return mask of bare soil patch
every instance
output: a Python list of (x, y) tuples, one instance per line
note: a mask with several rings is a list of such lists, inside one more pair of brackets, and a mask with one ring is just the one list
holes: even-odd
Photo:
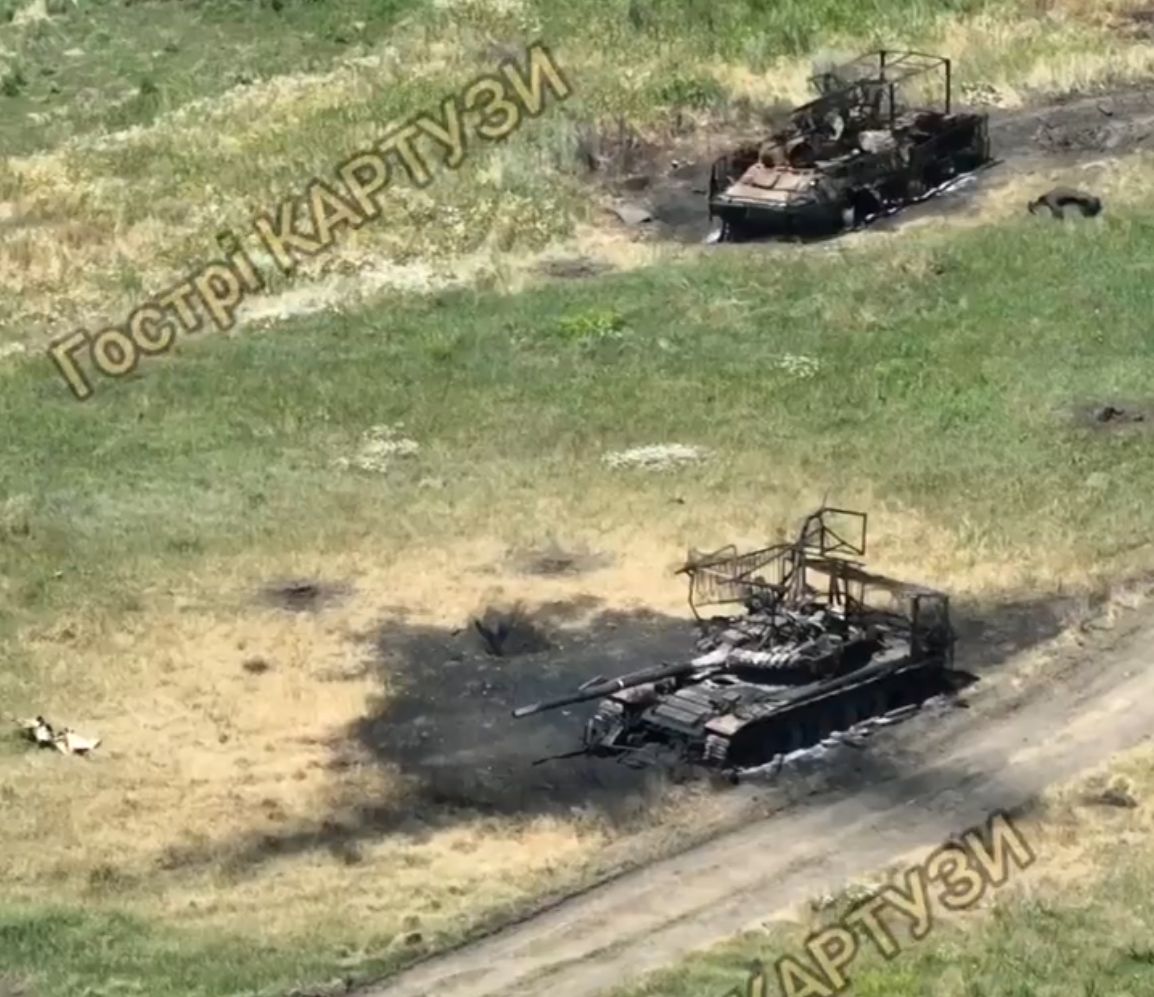
[(1111, 401), (1086, 403), (1075, 406), (1073, 418), (1076, 425), (1094, 432), (1111, 434), (1133, 432), (1154, 432), (1154, 402), (1148, 400), (1132, 400), (1124, 401), (1116, 399)]
[(293, 579), (275, 583), (267, 587), (262, 594), (264, 601), (270, 605), (294, 613), (315, 612), (339, 602), (350, 594), (350, 590), (347, 585), (304, 579)]
[(541, 275), (549, 277), (567, 279), (580, 279), (598, 276), (608, 271), (610, 267), (607, 263), (584, 256), (578, 256), (544, 261), (536, 268)]
[(613, 564), (613, 558), (605, 553), (587, 550), (567, 549), (554, 541), (541, 547), (511, 552), (509, 560), (513, 568), (527, 575), (547, 577), (580, 575), (606, 568)]
[(1126, 37), (1136, 40), (1140, 40), (1154, 38), (1154, 5), (1141, 5), (1116, 13), (1114, 29)]
[(369, 799), (354, 819), (363, 834), (382, 834), (408, 822), (414, 813), (435, 824), (457, 820), (464, 812), (507, 816), (566, 815), (573, 806), (593, 808), (618, 821), (638, 814), (638, 793), (643, 797), (659, 789), (662, 777), (590, 760), (534, 766), (533, 761), (579, 747), (581, 728), (594, 703), (548, 713), (525, 722), (511, 719), (516, 706), (568, 693), (593, 676), (632, 670), (664, 656), (680, 656), (692, 650), (692, 632), (685, 622), (655, 613), (596, 609), (591, 620), (574, 628), (572, 620), (589, 615), (591, 599), (576, 600), (484, 614), (483, 625), (494, 630), (499, 620), (512, 621), (513, 636), (500, 655), (494, 655), (489, 641), (475, 626), (454, 628), (415, 625), (396, 619), (382, 623), (372, 638), (379, 668), (388, 685), (388, 694), (350, 729), (350, 741), (333, 747), (338, 759), (368, 756), (387, 769), (400, 769), (411, 788), (398, 808), (375, 806)]

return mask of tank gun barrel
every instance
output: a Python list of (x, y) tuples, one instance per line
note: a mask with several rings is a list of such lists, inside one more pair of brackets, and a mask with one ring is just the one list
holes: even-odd
[(689, 662), (674, 664), (666, 664), (636, 671), (616, 678), (585, 686), (574, 693), (517, 708), (512, 711), (512, 716), (519, 719), (542, 712), (601, 698), (621, 690), (667, 679), (694, 672), (702, 667)]

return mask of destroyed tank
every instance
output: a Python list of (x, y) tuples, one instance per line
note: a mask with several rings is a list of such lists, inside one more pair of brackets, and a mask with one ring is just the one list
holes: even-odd
[(953, 110), (951, 60), (921, 53), (880, 50), (812, 78), (811, 83), (820, 96), (797, 109), (763, 142), (744, 145), (714, 162), (709, 187), (709, 214), (721, 222), (720, 241), (736, 241), (755, 236), (801, 237), (830, 235), (924, 198), (958, 175), (974, 171), (991, 162), (987, 115)]
[[(870, 717), (919, 703), (940, 690), (951, 661), (954, 639), (946, 594), (871, 574), (849, 557), (865, 554), (865, 518), (862, 513), (824, 507), (807, 517), (796, 540), (740, 555), (731, 547), (705, 556), (694, 552), (680, 571), (690, 577), (690, 605), (699, 624), (698, 655), (689, 661), (647, 668), (613, 679), (596, 678), (570, 695), (515, 709), (517, 718), (592, 700), (601, 700), (585, 726), (582, 748), (567, 755), (611, 756), (630, 764), (650, 764), (671, 753), (683, 762), (728, 772), (756, 767)], [(700, 607), (740, 603), (744, 611), (735, 616), (700, 617)], [(855, 542), (833, 528), (843, 519), (860, 532)]]

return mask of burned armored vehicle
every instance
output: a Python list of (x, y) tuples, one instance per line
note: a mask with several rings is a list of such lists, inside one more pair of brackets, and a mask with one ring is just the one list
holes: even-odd
[[(689, 661), (644, 669), (610, 680), (594, 679), (570, 695), (514, 710), (515, 718), (591, 700), (601, 700), (584, 729), (583, 747), (571, 753), (617, 758), (628, 763), (646, 764), (671, 755), (680, 761), (728, 772), (757, 766), (892, 709), (916, 704), (943, 690), (954, 644), (947, 595), (866, 572), (857, 558), (864, 555), (866, 518), (862, 513), (823, 507), (806, 518), (795, 540), (740, 555), (732, 546), (708, 555), (693, 552), (680, 571), (689, 578), (689, 601), (699, 628), (698, 655)], [(740, 606), (736, 616), (701, 616), (703, 607)]]
[(709, 216), (721, 222), (720, 241), (735, 241), (756, 236), (803, 237), (830, 235), (926, 197), (950, 180), (991, 162), (987, 115), (957, 112), (953, 109), (951, 60), (921, 53), (882, 50), (859, 58), (810, 80), (820, 96), (795, 110), (766, 141), (740, 148), (714, 162), (709, 187)]

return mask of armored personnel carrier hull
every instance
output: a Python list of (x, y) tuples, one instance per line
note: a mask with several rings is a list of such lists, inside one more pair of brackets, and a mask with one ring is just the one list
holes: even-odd
[(820, 97), (791, 111), (787, 121), (763, 143), (746, 145), (715, 161), (708, 190), (710, 217), (721, 221), (721, 242), (756, 237), (818, 237), (832, 234), (923, 199), (954, 178), (979, 169), (991, 161), (987, 115), (954, 111), (952, 104), (952, 73), (949, 59), (918, 53), (883, 50), (861, 57), (811, 80)]
[[(690, 578), (690, 605), (699, 623), (698, 655), (686, 662), (644, 669), (612, 680), (596, 679), (572, 695), (514, 710), (517, 718), (583, 701), (601, 700), (584, 729), (583, 748), (574, 752), (645, 764), (671, 752), (684, 762), (722, 771), (756, 767), (869, 717), (922, 701), (942, 690), (951, 663), (954, 638), (946, 594), (871, 574), (845, 556), (865, 554), (865, 515), (824, 507), (805, 519), (797, 541), (739, 555), (732, 547), (709, 555), (693, 554), (681, 571)], [(743, 614), (701, 618), (702, 606), (741, 603)], [(856, 543), (834, 528), (841, 519), (861, 530)]]

